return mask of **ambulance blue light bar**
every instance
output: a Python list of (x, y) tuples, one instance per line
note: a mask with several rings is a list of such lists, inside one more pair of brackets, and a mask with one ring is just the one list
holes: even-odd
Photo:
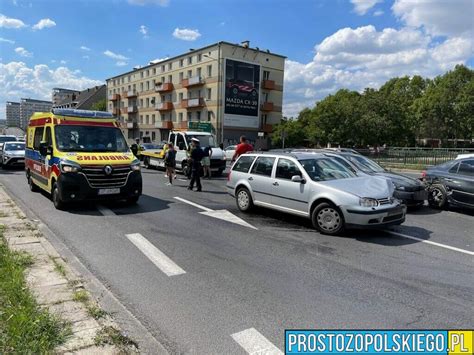
[(58, 108), (54, 108), (53, 110), (52, 108), (52, 113), (56, 115), (75, 117), (92, 118), (115, 118), (112, 114), (108, 112), (98, 111), (86, 110), (66, 109)]

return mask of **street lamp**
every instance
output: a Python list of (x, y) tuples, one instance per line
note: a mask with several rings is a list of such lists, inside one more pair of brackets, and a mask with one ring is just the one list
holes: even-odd
[(218, 66), (218, 71), (217, 75), (218, 79), (217, 106), (217, 117), (221, 116), (220, 129), (220, 142), (222, 142), (223, 144), (224, 138), (224, 121), (223, 108), (222, 111), (222, 115), (220, 115), (220, 94), (222, 87), (221, 89), (220, 70), (221, 72), (220, 63), (220, 44), (219, 47), (218, 59), (214, 58), (207, 54), (203, 54), (203, 57), (205, 57), (217, 62)]

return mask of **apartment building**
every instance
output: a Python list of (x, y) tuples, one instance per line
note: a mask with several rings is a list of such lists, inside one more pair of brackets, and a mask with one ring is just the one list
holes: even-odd
[(18, 102), (6, 102), (6, 125), (9, 127), (20, 127), (20, 103)]
[(47, 112), (51, 111), (52, 107), (52, 102), (48, 101), (39, 100), (26, 98), (21, 98), (20, 103), (20, 118), (19, 127), (25, 130), (28, 124), (29, 120), (33, 113), (38, 112)]
[(108, 111), (117, 116), (129, 140), (140, 139), (146, 141), (157, 141), (166, 140), (171, 129), (187, 129), (191, 122), (205, 122), (205, 126), (215, 133), (219, 142), (230, 143), (237, 141), (241, 134), (245, 134), (251, 141), (268, 138), (274, 126), (282, 120), (283, 81), (285, 57), (268, 51), (249, 47), (249, 41), (239, 44), (220, 42), (198, 49), (191, 49), (186, 53), (158, 62), (154, 62), (117, 76), (107, 79)]

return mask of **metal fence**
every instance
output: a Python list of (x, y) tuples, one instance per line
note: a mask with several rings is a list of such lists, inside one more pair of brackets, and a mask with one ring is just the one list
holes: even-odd
[(361, 154), (365, 155), (373, 159), (382, 164), (405, 165), (430, 166), (440, 164), (455, 159), (458, 154), (467, 154), (469, 153), (474, 154), (474, 148), (417, 148), (393, 147), (384, 149), (378, 150), (367, 149), (363, 150), (358, 150)]

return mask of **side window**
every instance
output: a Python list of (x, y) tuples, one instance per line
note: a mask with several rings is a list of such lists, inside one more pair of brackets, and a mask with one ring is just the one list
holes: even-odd
[(234, 171), (245, 172), (246, 174), (249, 170), (255, 158), (254, 156), (241, 156), (235, 164), (232, 169)]
[(272, 170), (275, 159), (276, 158), (270, 157), (258, 157), (252, 169), (251, 173), (254, 174), (266, 176), (271, 177)]
[(461, 162), (459, 166), (458, 174), (463, 175), (470, 176), (474, 176), (474, 161), (464, 161), (466, 162)]
[(173, 145), (175, 144), (175, 134), (171, 134), (170, 137), (169, 141), (174, 144)]
[(349, 162), (348, 163), (345, 159), (338, 157), (331, 157), (333, 158), (339, 163), (341, 164), (352, 171), (353, 169), (354, 171), (354, 169)]
[(52, 142), (51, 127), (46, 127), (45, 139), (44, 140), (47, 144), (48, 146), (52, 146)]
[(276, 178), (281, 179), (286, 179), (291, 180), (292, 176), (299, 175), (297, 176), (302, 176), (302, 174), (300, 170), (294, 162), (288, 159), (280, 158), (278, 161), (276, 172)]
[(458, 173), (458, 169), (460, 164), (458, 163), (454, 165), (449, 171), (449, 173), (457, 174)]
[(40, 144), (43, 138), (44, 127), (37, 127), (35, 130), (34, 136), (34, 140), (33, 145), (34, 150), (39, 150)]
[(177, 137), (176, 145), (177, 145), (180, 150), (185, 149), (186, 149), (186, 146), (184, 138), (182, 134), (178, 134)]

